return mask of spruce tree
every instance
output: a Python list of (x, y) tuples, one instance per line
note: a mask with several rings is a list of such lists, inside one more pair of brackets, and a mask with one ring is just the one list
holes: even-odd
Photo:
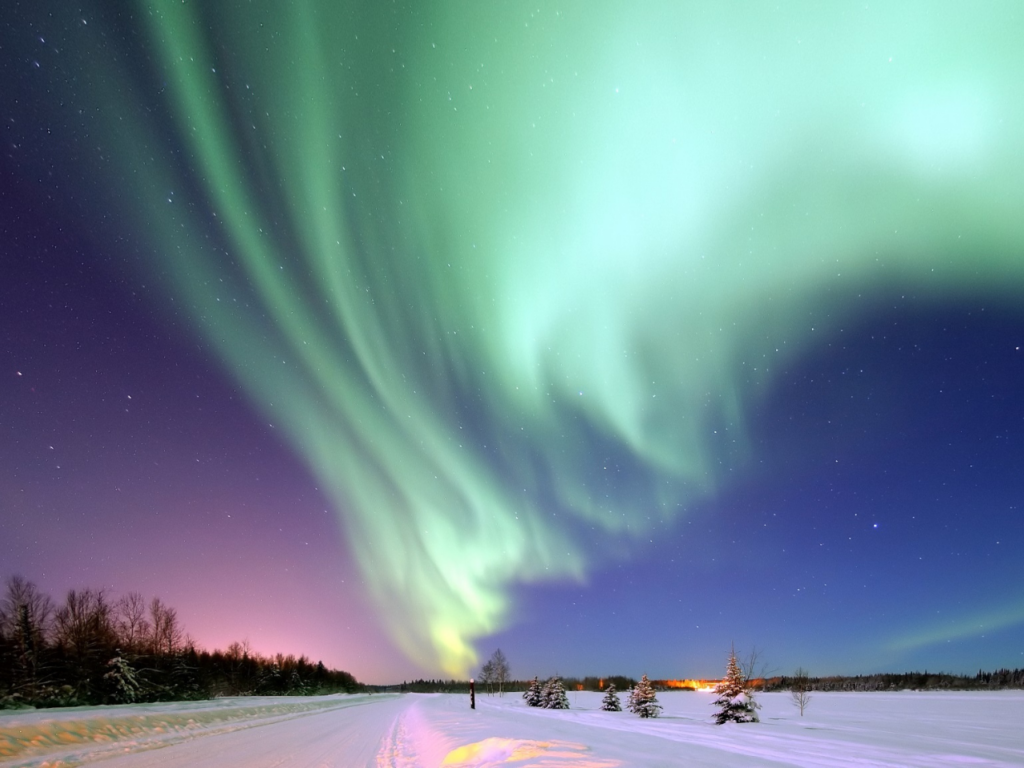
[(610, 683), (605, 690), (605, 695), (602, 701), (601, 709), (604, 711), (612, 711), (616, 712), (621, 711), (621, 704), (616, 691), (614, 684)]
[(563, 685), (559, 676), (555, 675), (548, 681), (544, 687), (543, 693), (542, 706), (546, 708), (559, 709), (569, 709), (569, 703)]
[(760, 706), (754, 700), (738, 663), (734, 649), (730, 652), (726, 677), (715, 687), (718, 697), (714, 703), (720, 709), (716, 714), (716, 724), (722, 724), (729, 721), (738, 723), (759, 722), (756, 711)]
[(119, 655), (107, 662), (108, 671), (103, 676), (112, 689), (111, 696), (117, 703), (133, 703), (139, 698), (142, 692), (142, 686), (134, 669), (126, 659)]
[(531, 707), (540, 707), (543, 703), (543, 691), (537, 677), (532, 679), (528, 689), (523, 694), (526, 704)]
[(641, 680), (631, 692), (629, 703), (629, 710), (643, 718), (657, 717), (662, 708), (657, 701), (656, 694), (651, 683), (645, 673)]

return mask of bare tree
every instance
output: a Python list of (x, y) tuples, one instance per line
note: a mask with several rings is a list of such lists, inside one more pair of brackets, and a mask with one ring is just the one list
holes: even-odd
[(482, 666), (478, 678), (480, 683), (487, 686), (488, 694), (492, 694), (492, 686), (495, 681), (495, 674), (493, 658), (486, 661)]
[(181, 649), (183, 640), (183, 631), (178, 622), (175, 609), (162, 603), (159, 598), (154, 598), (150, 605), (151, 637), (150, 635), (151, 645), (154, 653), (171, 655)]
[(129, 652), (140, 652), (150, 632), (150, 625), (146, 618), (146, 607), (145, 600), (139, 592), (130, 592), (119, 599), (114, 606), (114, 623), (122, 650)]
[(501, 650), (497, 649), (492, 655), (488, 663), (492, 668), (493, 681), (498, 687), (499, 695), (503, 695), (504, 684), (508, 682), (510, 673), (509, 666), (507, 659)]
[(811, 699), (809, 677), (808, 672), (801, 667), (798, 667), (792, 678), (790, 693), (793, 704), (799, 708), (801, 717), (803, 716), (806, 707)]
[(225, 653), (226, 659), (230, 662), (229, 673), (229, 680), (233, 690), (248, 690), (251, 683), (251, 676), (257, 668), (251, 649), (250, 641), (246, 639), (241, 642), (236, 641), (231, 643)]
[(54, 640), (56, 645), (72, 658), (83, 659), (100, 646), (111, 646), (116, 639), (111, 619), (111, 610), (102, 591), (86, 589), (69, 591), (64, 604), (57, 609), (54, 616)]
[(241, 660), (244, 654), (242, 643), (235, 641), (230, 644), (225, 652), (225, 657), (234, 662)]
[(772, 673), (764, 659), (763, 651), (754, 646), (751, 650), (746, 658), (740, 664), (741, 671), (747, 688), (750, 690), (757, 690), (759, 684), (763, 692), (767, 679)]
[(102, 591), (90, 589), (68, 591), (65, 601), (54, 613), (54, 642), (67, 664), (67, 671), (75, 682), (76, 695), (88, 697), (93, 695), (96, 681), (101, 679), (107, 663), (115, 654), (116, 636), (112, 621), (111, 609)]

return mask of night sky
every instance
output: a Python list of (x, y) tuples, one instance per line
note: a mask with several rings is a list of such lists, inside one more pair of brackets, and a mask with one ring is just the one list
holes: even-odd
[(247, 638), (258, 652), (303, 653), (371, 682), (472, 673), (499, 646), (515, 674), (719, 676), (730, 646), (760, 649), (770, 669), (818, 674), (918, 670), (964, 672), (1024, 665), (1024, 51), (1019, 3), (902, 3), (895, 9), (857, 3), (589, 3), (89, 2), (9, 1), (0, 14), (0, 577), (22, 574), (59, 600), (70, 587), (142, 592), (171, 604), (198, 645), (211, 649)]

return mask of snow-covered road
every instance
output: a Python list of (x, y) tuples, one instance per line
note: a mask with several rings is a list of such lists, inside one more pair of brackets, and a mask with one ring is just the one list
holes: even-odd
[(465, 695), (364, 695), (311, 698), (239, 698), (200, 702), (22, 712), (0, 712), (0, 765), (34, 768), (94, 764), (109, 768), (205, 768), (340, 767), (411, 768), (415, 766), (608, 768), (642, 766), (866, 766), (895, 768), (957, 765), (1024, 766), (1024, 740), (1018, 731), (1024, 719), (1024, 691), (982, 693), (816, 694), (802, 719), (785, 694), (762, 695), (761, 724), (712, 726), (709, 695), (679, 691), (660, 694), (666, 710), (658, 720), (641, 720), (629, 714), (600, 712), (600, 694), (570, 693), (572, 709), (562, 712), (526, 708), (519, 696), (478, 697), (478, 708), (471, 712)]

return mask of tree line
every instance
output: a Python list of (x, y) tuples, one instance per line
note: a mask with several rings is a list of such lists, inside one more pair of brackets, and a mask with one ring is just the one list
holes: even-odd
[[(387, 692), (391, 691), (421, 693), (457, 693), (468, 694), (470, 689), (470, 681), (453, 679), (416, 679), (398, 684), (380, 685), (364, 685), (366, 689), (376, 692)], [(567, 690), (600, 692), (605, 690), (608, 684), (614, 684), (619, 690), (627, 690), (637, 684), (637, 680), (627, 676), (616, 675), (601, 678), (595, 676), (581, 677), (568, 677), (561, 680)], [(502, 686), (502, 691), (519, 693), (527, 691), (533, 680), (505, 679)], [(480, 693), (498, 693), (497, 688), (492, 684), (490, 688), (479, 678), (475, 678)]]
[(314, 664), (306, 657), (289, 655), (261, 656), (250, 649), (247, 643), (233, 643), (226, 651), (199, 650), (180, 622), (176, 610), (155, 597), (148, 602), (136, 591), (112, 600), (105, 591), (93, 589), (70, 590), (59, 605), (29, 581), (16, 575), (8, 580), (0, 604), (0, 708), (24, 706), (46, 707), (197, 699), (226, 695), (307, 695), (360, 691), (362, 687), (350, 673), (326, 668), (321, 661)]
[[(1024, 688), (1024, 669), (1002, 669), (992, 672), (980, 671), (973, 676), (923, 672), (891, 673), (851, 676), (807, 677), (803, 680), (798, 680), (799, 686), (816, 691), (885, 691), (908, 690), (995, 690)], [(791, 690), (794, 683), (794, 676), (777, 676), (766, 679), (762, 689), (766, 691), (776, 691)]]

